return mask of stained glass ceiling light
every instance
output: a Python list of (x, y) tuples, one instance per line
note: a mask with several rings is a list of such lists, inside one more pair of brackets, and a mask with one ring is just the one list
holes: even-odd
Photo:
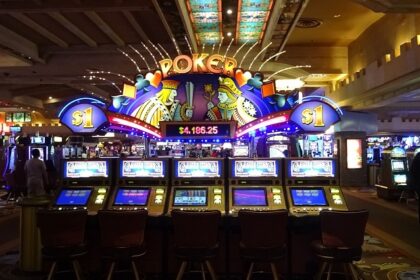
[(241, 43), (247, 41), (250, 43), (254, 43), (261, 40), (264, 34), (271, 9), (273, 4), (273, 0), (238, 0), (238, 9), (239, 13), (238, 17), (237, 32), (236, 31), (237, 40)]
[(191, 21), (194, 29), (197, 42), (199, 45), (208, 44), (215, 44), (220, 42), (222, 35), (222, 25), (221, 0), (186, 0), (186, 2)]

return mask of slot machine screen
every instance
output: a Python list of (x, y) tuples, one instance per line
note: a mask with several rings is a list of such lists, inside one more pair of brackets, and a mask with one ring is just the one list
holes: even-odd
[(335, 166), (333, 160), (290, 160), (288, 168), (289, 168), (289, 173), (290, 177), (300, 178), (307, 177), (329, 177), (333, 178), (335, 175)]
[(292, 188), (291, 191), (292, 202), (294, 206), (328, 206), (327, 201), (326, 199), (324, 190), (321, 188)]
[(31, 158), (32, 152), (34, 150), (39, 150), (40, 154), (40, 155), (39, 159), (41, 160), (45, 160), (45, 156), (44, 149), (40, 147), (31, 147), (30, 152), (29, 158)]
[(220, 178), (222, 173), (221, 166), (221, 161), (218, 160), (214, 161), (205, 161), (207, 160), (199, 161), (183, 161), (175, 160), (174, 165), (175, 163), (175, 177), (178, 178)]
[(173, 205), (176, 206), (207, 206), (207, 189), (175, 189)]
[(108, 162), (104, 160), (100, 161), (66, 161), (64, 167), (64, 178), (80, 178), (101, 177), (108, 177), (109, 168), (108, 167)]
[(232, 160), (232, 172), (231, 176), (234, 177), (278, 177), (278, 168), (276, 160)]
[(151, 161), (129, 160), (122, 160), (120, 166), (120, 177), (123, 178), (144, 177), (153, 178), (162, 178), (166, 175), (164, 174), (165, 166), (164, 161)]
[(395, 160), (391, 160), (392, 170), (395, 171), (404, 171), (405, 169), (404, 163), (403, 161)]
[(249, 155), (249, 147), (247, 146), (234, 146), (233, 151), (233, 156), (236, 157), (248, 157)]
[(235, 188), (231, 191), (233, 191), (233, 205), (236, 206), (268, 206), (267, 197), (265, 188), (246, 189), (244, 188)]
[(55, 204), (58, 206), (86, 206), (92, 191), (93, 190), (84, 188), (85, 189), (62, 189)]
[(394, 181), (397, 185), (406, 185), (407, 183), (407, 178), (406, 174), (395, 174), (393, 175)]
[(114, 205), (117, 206), (124, 205), (143, 206), (147, 205), (150, 192), (150, 189), (144, 189), (124, 188), (119, 188), (114, 201)]

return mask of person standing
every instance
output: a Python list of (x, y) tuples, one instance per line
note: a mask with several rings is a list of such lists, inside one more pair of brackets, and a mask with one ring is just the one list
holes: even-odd
[(48, 178), (45, 163), (39, 159), (40, 155), (40, 151), (37, 149), (33, 149), (31, 153), (33, 158), (25, 162), (25, 167), (24, 167), (27, 180), (27, 191), (28, 197), (40, 196), (45, 195), (45, 186), (48, 185)]
[[(408, 186), (416, 191), (419, 198), (420, 198), (420, 152), (415, 155), (415, 156), (411, 164), (409, 171), (408, 182)], [(420, 222), (420, 199), (418, 199), (418, 214), (419, 224)]]

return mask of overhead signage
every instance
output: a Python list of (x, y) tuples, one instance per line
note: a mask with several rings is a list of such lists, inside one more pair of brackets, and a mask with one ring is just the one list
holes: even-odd
[(181, 123), (161, 122), (162, 133), (163, 137), (170, 138), (203, 138), (210, 139), (214, 138), (218, 139), (227, 138), (231, 138), (233, 137), (236, 124), (235, 122), (187, 122)]
[(67, 109), (61, 117), (61, 122), (65, 125), (72, 131), (75, 133), (93, 133), (97, 130), (102, 126), (107, 123), (108, 119), (104, 111), (99, 107), (93, 104), (78, 104), (74, 106)]
[(289, 119), (297, 125), (303, 130), (307, 132), (323, 132), (331, 126), (340, 120), (339, 114), (335, 108), (328, 104), (324, 102), (320, 101), (306, 101), (296, 107), (292, 112)]
[(192, 57), (185, 55), (180, 55), (173, 59), (164, 59), (159, 62), (162, 73), (163, 79), (172, 74), (199, 73), (207, 73), (222, 74), (233, 77), (234, 75), (234, 69), (237, 65), (236, 59), (218, 54), (214, 54), (210, 55), (210, 57), (208, 53), (199, 53), (201, 54), (193, 53)]

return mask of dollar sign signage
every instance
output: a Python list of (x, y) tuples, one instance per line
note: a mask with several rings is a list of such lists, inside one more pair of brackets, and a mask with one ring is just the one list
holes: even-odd
[(74, 106), (67, 109), (62, 116), (60, 121), (75, 133), (92, 133), (105, 124), (108, 120), (106, 115), (103, 110), (99, 107), (95, 105), (91, 104), (78, 104)]
[(320, 101), (308, 101), (299, 105), (293, 110), (291, 114), (290, 119), (303, 130), (309, 132), (322, 132), (328, 129), (332, 125), (340, 120), (340, 116), (334, 107), (324, 102)]

